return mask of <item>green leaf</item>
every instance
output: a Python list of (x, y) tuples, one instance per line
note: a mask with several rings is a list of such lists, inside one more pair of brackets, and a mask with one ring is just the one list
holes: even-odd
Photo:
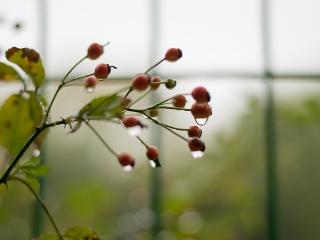
[(87, 227), (80, 226), (76, 226), (66, 230), (64, 236), (71, 239), (78, 240), (99, 240), (99, 238), (93, 230)]
[(41, 236), (40, 239), (41, 240), (60, 240), (60, 239), (57, 235), (49, 234), (45, 234)]
[[(28, 98), (22, 96), (17, 94), (11, 95), (3, 104), (0, 109), (0, 143), (7, 151), (11, 155), (16, 155), (21, 148), (29, 138), (32, 134), (37, 126), (41, 123), (43, 116), (43, 109), (37, 97), (34, 93), (30, 93), (30, 97)], [(44, 137), (37, 139), (37, 144), (40, 144)]]
[(44, 69), (39, 53), (32, 49), (26, 48), (21, 48), (13, 47), (6, 51), (6, 57), (9, 61), (14, 63), (18, 65), (24, 72), (30, 76), (33, 83), (36, 89), (37, 89), (43, 84), (45, 76), (45, 72)]
[(12, 81), (19, 80), (23, 81), (23, 80), (19, 74), (13, 67), (1, 62), (0, 63), (0, 81)]
[[(91, 101), (87, 104), (79, 111), (78, 115), (81, 120), (81, 118), (94, 117), (99, 118), (103, 120), (108, 120), (117, 116), (121, 116), (123, 109), (121, 102), (122, 103), (123, 98), (119, 96), (115, 95), (107, 95), (109, 96), (104, 96), (96, 98)], [(78, 121), (76, 125), (73, 128), (71, 132), (75, 132), (79, 129), (81, 125), (81, 121)]]

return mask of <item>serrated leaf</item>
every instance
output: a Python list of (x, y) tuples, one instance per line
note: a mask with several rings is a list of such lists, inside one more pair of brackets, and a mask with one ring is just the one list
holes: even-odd
[(66, 230), (64, 236), (75, 240), (99, 240), (99, 238), (95, 232), (91, 229), (88, 227), (79, 226), (75, 226)]
[[(16, 94), (10, 96), (3, 104), (0, 109), (0, 144), (6, 149), (8, 153), (12, 156), (16, 155), (21, 148), (29, 138), (32, 134), (37, 126), (41, 123), (43, 116), (43, 110), (37, 98), (34, 93), (30, 93), (30, 98), (26, 98), (20, 95)], [(36, 140), (41, 142), (41, 137)]]
[(44, 69), (39, 53), (32, 49), (28, 48), (21, 48), (13, 47), (6, 51), (6, 56), (7, 60), (18, 65), (27, 75), (29, 75), (36, 89), (37, 89), (43, 84), (45, 77), (45, 73)]
[[(91, 101), (87, 104), (79, 111), (78, 115), (80, 118), (91, 117), (98, 117), (105, 120), (108, 120), (116, 116), (122, 115), (121, 114), (123, 110), (122, 103), (123, 98), (119, 96), (115, 95), (107, 95), (109, 96), (104, 96), (96, 98)], [(81, 125), (81, 121), (78, 121), (76, 125), (73, 128), (71, 132), (75, 132), (79, 129)]]
[(23, 80), (19, 74), (13, 67), (1, 62), (0, 63), (0, 81), (12, 81), (19, 80), (23, 81)]

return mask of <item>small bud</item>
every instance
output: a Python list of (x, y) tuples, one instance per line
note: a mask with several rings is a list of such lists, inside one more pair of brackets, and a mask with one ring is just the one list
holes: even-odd
[(205, 125), (210, 115), (212, 115), (212, 110), (209, 104), (205, 103), (194, 103), (191, 108), (191, 112), (195, 119), (198, 125)]
[(86, 77), (84, 80), (85, 87), (87, 92), (90, 93), (92, 93), (94, 90), (97, 83), (97, 79), (93, 76), (88, 76), (90, 77)]
[(122, 124), (127, 128), (129, 135), (133, 137), (138, 136), (141, 132), (144, 126), (137, 117), (132, 116), (122, 117)]
[(136, 75), (132, 80), (132, 88), (136, 90), (141, 91), (146, 90), (150, 84), (150, 80), (151, 80), (149, 75), (145, 74), (138, 74), (140, 75)]
[(159, 114), (159, 110), (155, 108), (154, 109), (150, 109), (149, 111), (149, 115), (152, 117), (157, 117)]
[(194, 88), (191, 94), (194, 99), (195, 99), (197, 103), (205, 103), (210, 101), (211, 97), (209, 93), (206, 88), (199, 86), (201, 87), (198, 87)]
[(179, 95), (175, 96), (172, 100), (172, 103), (174, 107), (183, 108), (184, 108), (187, 101), (184, 95)]
[(103, 46), (97, 43), (92, 43), (88, 48), (87, 52), (87, 56), (89, 59), (94, 60), (98, 58), (103, 54), (104, 50)]
[(200, 139), (196, 137), (189, 139), (188, 145), (192, 155), (195, 158), (201, 158), (203, 155), (204, 150), (205, 152), (205, 143)]
[(188, 130), (188, 135), (190, 138), (195, 137), (200, 138), (202, 134), (202, 130), (197, 126), (191, 126)]
[(135, 164), (135, 159), (128, 153), (120, 153), (118, 156), (118, 160), (119, 162), (122, 166), (125, 171), (131, 171)]
[(94, 74), (97, 79), (106, 79), (110, 73), (111, 72), (111, 68), (110, 68), (109, 64), (98, 64), (95, 69)]
[(165, 60), (172, 62), (174, 62), (178, 60), (182, 57), (182, 53), (181, 49), (177, 48), (171, 48), (169, 49), (168, 49), (165, 55)]
[(165, 83), (165, 87), (170, 90), (174, 89), (176, 85), (176, 81), (172, 79), (168, 79)]
[(151, 88), (153, 90), (157, 90), (159, 88), (161, 80), (159, 76), (153, 76), (151, 79), (150, 89)]

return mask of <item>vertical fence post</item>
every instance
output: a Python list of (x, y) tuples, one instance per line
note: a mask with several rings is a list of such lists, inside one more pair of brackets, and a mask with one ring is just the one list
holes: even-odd
[[(161, 211), (162, 199), (161, 172), (161, 168), (150, 169), (150, 179), (151, 177), (150, 186), (151, 198), (150, 207), (155, 215), (155, 222), (150, 231), (151, 239), (153, 240), (155, 239), (160, 240), (158, 234), (161, 230), (162, 226), (160, 217)], [(158, 52), (160, 33), (159, 35), (160, 27), (160, 0), (151, 0), (150, 3), (150, 54), (150, 59), (149, 63), (153, 64), (156, 58)], [(156, 127), (152, 127), (151, 130), (152, 138), (152, 142), (161, 150), (161, 143), (162, 135), (161, 129)], [(155, 91), (150, 101), (156, 102), (160, 97)], [(154, 75), (157, 71), (153, 71)]]
[[(37, 0), (38, 22), (39, 26), (38, 39), (38, 49), (41, 55), (42, 61), (43, 59), (44, 65), (47, 61), (47, 0)], [(31, 232), (32, 237), (38, 237), (42, 233), (43, 227), (43, 212), (37, 201), (33, 201), (33, 211), (31, 226), (32, 231)], [(40, 188), (39, 195), (42, 199), (44, 198), (45, 186), (45, 177), (43, 176), (39, 178)], [(46, 142), (41, 151), (41, 162), (44, 163), (46, 158)], [(42, 94), (46, 94), (46, 90), (42, 90)]]
[(271, 66), (271, 11), (270, 4), (271, 0), (261, 0), (261, 24), (262, 29), (261, 34), (262, 44), (263, 72), (266, 94), (265, 117), (265, 122), (264, 126), (265, 130), (266, 162), (266, 205), (267, 227), (267, 240), (278, 240), (278, 224), (277, 217), (278, 219), (277, 204), (277, 171), (276, 138), (275, 115), (275, 107), (273, 89), (272, 83), (273, 77)]

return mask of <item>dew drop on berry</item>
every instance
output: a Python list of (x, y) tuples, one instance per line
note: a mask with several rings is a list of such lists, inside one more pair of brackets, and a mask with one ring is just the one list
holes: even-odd
[(41, 153), (39, 149), (35, 148), (37, 149), (33, 149), (32, 154), (33, 157), (39, 157)]
[(131, 137), (135, 137), (139, 135), (142, 131), (142, 126), (138, 125), (135, 126), (127, 128), (128, 132), (128, 133)]
[(129, 165), (124, 166), (122, 167), (124, 171), (128, 172), (133, 170), (133, 166)]
[(201, 158), (203, 156), (204, 152), (200, 151), (191, 151), (191, 153), (194, 159), (195, 158)]
[(92, 86), (88, 87), (85, 88), (87, 93), (93, 93), (95, 91), (95, 87), (90, 87)]
[(209, 118), (195, 118), (195, 120), (198, 125), (203, 126), (207, 123), (208, 119)]
[(156, 162), (153, 160), (149, 160), (149, 163), (152, 168), (156, 168), (157, 166)]

